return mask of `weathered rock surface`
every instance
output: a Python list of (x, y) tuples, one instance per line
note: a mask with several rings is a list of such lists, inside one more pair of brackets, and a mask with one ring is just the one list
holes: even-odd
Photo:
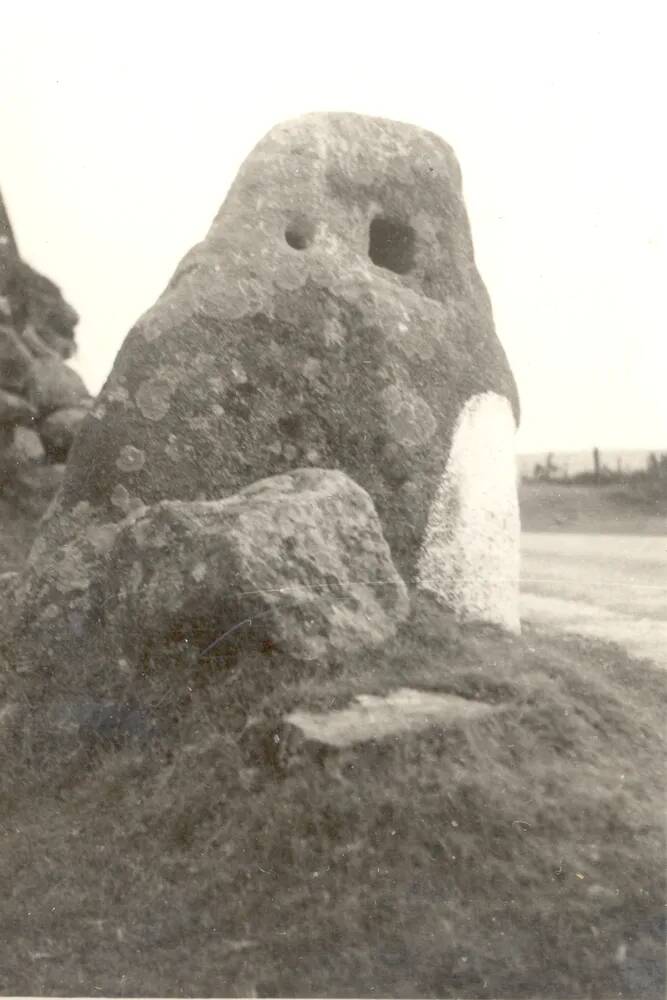
[(27, 381), (33, 356), (10, 324), (4, 321), (0, 313), (0, 387), (16, 393), (21, 393)]
[[(46, 511), (63, 482), (65, 467), (63, 463), (47, 464), (35, 457), (35, 460), (27, 460), (27, 454), (25, 460), (20, 469), (20, 481), (17, 489), (11, 492), (22, 498), (20, 506), (25, 510), (31, 512), (38, 521)], [(11, 459), (15, 457), (16, 439), (9, 452)], [(38, 448), (35, 444), (35, 455)]]
[(165, 646), (175, 635), (188, 640), (195, 649), (203, 650), (245, 632), (270, 640), (298, 658), (309, 660), (347, 654), (360, 648), (377, 646), (390, 639), (410, 608), (405, 585), (394, 567), (373, 504), (366, 492), (337, 470), (304, 469), (257, 482), (231, 498), (215, 501), (165, 501), (129, 517), (113, 545), (103, 588), (106, 628), (130, 662), (148, 648)]
[[(505, 611), (519, 593), (511, 564), (499, 591), (469, 610), (470, 572), (479, 572), (478, 560), (449, 575), (441, 559), (428, 559), (429, 539), (465, 538), (471, 519), (461, 520), (456, 504), (439, 502), (455, 430), (470, 399), (493, 397), (505, 408), (504, 434), (511, 434), (519, 414), (513, 378), (494, 330), (490, 301), (475, 266), (458, 165), (449, 146), (436, 136), (409, 125), (345, 114), (321, 114), (288, 122), (273, 129), (247, 158), (205, 240), (184, 258), (160, 300), (136, 323), (119, 352), (112, 373), (74, 443), (61, 493), (45, 525), (25, 584), (27, 629), (42, 615), (47, 594), (86, 605), (98, 555), (74, 541), (78, 533), (105, 532), (134, 509), (166, 500), (213, 501), (232, 495), (255, 480), (307, 465), (342, 469), (371, 495), (400, 573), (461, 611), (514, 628), (517, 615)], [(511, 443), (504, 447), (499, 486), (491, 482), (482, 534), (492, 522), (507, 532), (506, 547), (518, 547), (516, 500), (505, 489)], [(73, 587), (65, 570), (76, 547)], [(472, 495), (481, 496), (485, 486), (478, 481)]]
[(18, 578), (18, 572), (0, 572), (0, 642), (11, 635), (12, 628), (16, 611), (16, 597)]
[(8, 455), (18, 468), (41, 463), (45, 458), (45, 451), (42, 440), (37, 432), (27, 427), (18, 426), (13, 431), (13, 441)]
[(70, 406), (54, 411), (41, 422), (40, 427), (41, 439), (44, 445), (49, 460), (55, 462), (65, 462), (75, 437), (87, 414), (89, 409), (79, 406)]
[(405, 584), (395, 569), (373, 505), (366, 492), (338, 470), (306, 469), (257, 482), (235, 496), (217, 501), (166, 502), (132, 510), (121, 523), (91, 522), (87, 505), (81, 504), (67, 524), (69, 532), (50, 548), (44, 533), (38, 536), (16, 589), (14, 633), (15, 665), (18, 673), (40, 672), (57, 679), (59, 666), (66, 665), (70, 682), (99, 698), (120, 675), (136, 669), (150, 652), (175, 640), (197, 653), (227, 641), (228, 648), (249, 632), (253, 643), (268, 639), (302, 660), (340, 655), (389, 640), (410, 609)]
[(51, 357), (35, 359), (32, 363), (28, 378), (27, 391), (30, 402), (40, 415), (45, 416), (59, 410), (77, 407), (88, 402), (90, 396), (80, 376), (72, 369), (63, 363), (61, 359)]
[(18, 578), (18, 573), (13, 571), (0, 573), (0, 605), (4, 602), (8, 602), (13, 596)]
[(7, 425), (30, 425), (37, 415), (37, 411), (27, 400), (20, 396), (2, 389), (0, 389), (0, 424)]

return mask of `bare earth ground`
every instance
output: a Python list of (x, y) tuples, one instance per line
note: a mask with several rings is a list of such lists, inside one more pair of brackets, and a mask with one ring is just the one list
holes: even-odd
[(667, 487), (664, 483), (636, 480), (624, 484), (576, 485), (523, 481), (520, 490), (522, 525), (522, 617), (531, 622), (586, 636), (617, 641), (633, 655), (650, 658), (667, 667)]
[(555, 531), (611, 534), (615, 533), (665, 536), (667, 532), (667, 488), (664, 483), (651, 484), (641, 480), (624, 484), (578, 485), (524, 480), (519, 489), (522, 529), (527, 532)]
[(523, 533), (522, 540), (522, 619), (595, 638), (614, 640), (624, 646), (632, 655), (649, 658), (667, 668), (667, 535), (659, 536), (549, 533)]

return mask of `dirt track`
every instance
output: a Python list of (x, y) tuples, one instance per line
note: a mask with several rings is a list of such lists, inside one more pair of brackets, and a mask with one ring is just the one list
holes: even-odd
[(622, 644), (632, 655), (649, 658), (667, 668), (667, 536), (607, 535), (529, 532), (522, 535), (522, 617), (527, 620), (596, 638), (612, 640)]

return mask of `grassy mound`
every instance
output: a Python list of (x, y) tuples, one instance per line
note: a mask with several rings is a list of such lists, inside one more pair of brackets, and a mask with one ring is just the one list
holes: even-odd
[[(22, 994), (523, 997), (648, 997), (664, 995), (664, 865), (662, 719), (667, 675), (630, 659), (615, 646), (527, 631), (522, 640), (459, 630), (424, 600), (390, 649), (359, 660), (306, 671), (275, 650), (226, 652), (185, 665), (183, 658), (150, 665), (141, 681), (141, 704), (151, 707), (161, 729), (142, 746), (64, 748), (25, 729), (6, 736), (0, 790), (4, 803), (0, 823), (0, 990)], [(340, 707), (357, 692), (382, 693), (400, 684), (438, 689), (503, 705), (499, 711), (474, 722), (318, 756), (283, 751), (274, 738), (281, 714), (294, 707)]]

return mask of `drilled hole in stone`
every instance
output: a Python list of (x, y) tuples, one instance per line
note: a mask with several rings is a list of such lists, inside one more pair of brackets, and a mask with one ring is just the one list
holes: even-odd
[(376, 216), (370, 223), (369, 256), (375, 265), (403, 275), (412, 269), (414, 263), (415, 231), (410, 225), (382, 216)]
[(285, 239), (289, 246), (297, 250), (304, 250), (312, 243), (315, 232), (315, 227), (309, 220), (301, 218), (301, 219), (292, 220), (288, 225), (285, 231)]

